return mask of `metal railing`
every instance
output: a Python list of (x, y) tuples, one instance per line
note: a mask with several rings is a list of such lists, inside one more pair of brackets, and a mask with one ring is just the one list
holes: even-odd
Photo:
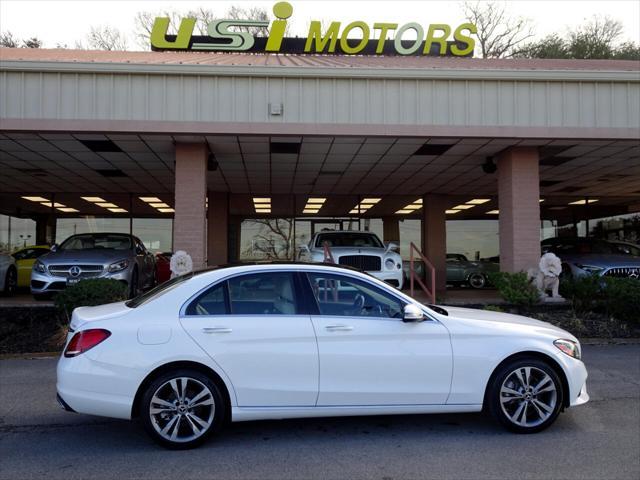
[[(410, 295), (414, 297), (414, 282), (417, 282), (418, 284), (430, 299), (430, 303), (435, 304), (436, 300), (435, 291), (436, 291), (435, 268), (428, 259), (417, 247), (412, 241), (410, 244)], [(424, 276), (430, 278), (431, 289), (428, 288), (422, 280), (419, 275), (416, 274), (415, 268), (414, 251), (424, 263), (428, 274)]]
[(331, 251), (330, 247), (327, 241), (325, 241), (324, 243), (323, 241), (323, 246), (324, 256), (323, 263), (330, 263), (334, 264), (336, 263)]

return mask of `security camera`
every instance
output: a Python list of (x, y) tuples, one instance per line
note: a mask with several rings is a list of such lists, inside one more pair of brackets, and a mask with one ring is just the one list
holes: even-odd
[(482, 166), (482, 169), (484, 173), (488, 174), (492, 174), (496, 172), (497, 170), (497, 165), (494, 163), (492, 155), (488, 157), (487, 156), (485, 162)]

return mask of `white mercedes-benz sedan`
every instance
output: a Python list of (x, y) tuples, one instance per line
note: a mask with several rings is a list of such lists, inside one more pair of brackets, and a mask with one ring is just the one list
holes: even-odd
[(289, 263), (234, 266), (200, 271), (175, 278), (130, 301), (94, 307), (80, 307), (73, 312), (67, 343), (57, 367), (58, 402), (69, 411), (126, 419), (139, 418), (150, 436), (169, 448), (191, 448), (220, 430), (226, 422), (303, 417), (488, 411), (509, 430), (522, 433), (537, 432), (551, 425), (563, 409), (587, 402), (586, 373), (577, 339), (567, 332), (543, 322), (519, 316), (479, 310), (422, 305), (387, 284), (364, 273), (334, 265)]

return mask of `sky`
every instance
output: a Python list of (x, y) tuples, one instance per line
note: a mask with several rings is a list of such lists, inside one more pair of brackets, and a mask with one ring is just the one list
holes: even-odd
[[(76, 41), (84, 41), (91, 26), (109, 25), (117, 28), (129, 36), (129, 50), (143, 49), (134, 40), (134, 17), (138, 11), (159, 11), (165, 9), (187, 10), (202, 7), (214, 10), (221, 18), (232, 4), (247, 8), (254, 6), (263, 8), (270, 12), (276, 1), (207, 1), (177, 0), (171, 1), (129, 0), (0, 0), (0, 32), (10, 31), (19, 38), (37, 37), (44, 41), (44, 47), (53, 48), (59, 43), (73, 47)], [(310, 20), (340, 21), (345, 22), (361, 20), (371, 25), (375, 22), (392, 22), (401, 24), (415, 22), (425, 25), (432, 23), (446, 23), (454, 26), (464, 22), (461, 6), (459, 1), (341, 0), (289, 0), (295, 9), (290, 20), (292, 36), (305, 36)], [(640, 0), (521, 0), (504, 2), (510, 15), (528, 17), (533, 23), (538, 39), (553, 32), (564, 34), (568, 27), (575, 27), (594, 15), (608, 15), (621, 21), (624, 27), (623, 39), (640, 42)]]

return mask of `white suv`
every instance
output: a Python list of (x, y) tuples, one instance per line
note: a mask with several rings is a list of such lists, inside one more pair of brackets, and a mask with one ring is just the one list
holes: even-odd
[(359, 231), (322, 231), (313, 235), (308, 245), (301, 245), (299, 257), (300, 261), (321, 262), (325, 261), (325, 243), (336, 264), (348, 266), (361, 270), (400, 289), (403, 287), (402, 257), (395, 251), (399, 248), (395, 243), (389, 243), (386, 247), (375, 233)]

